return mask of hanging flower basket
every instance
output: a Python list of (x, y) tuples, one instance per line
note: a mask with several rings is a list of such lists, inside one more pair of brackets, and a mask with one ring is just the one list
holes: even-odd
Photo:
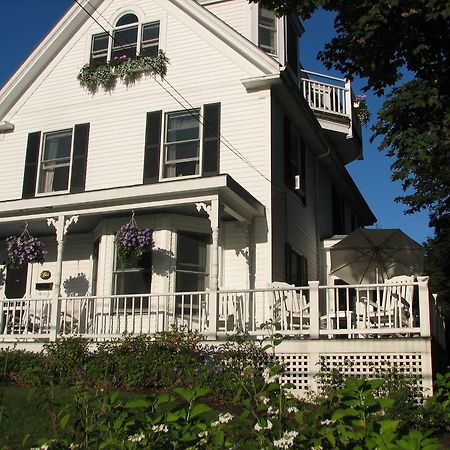
[(356, 114), (361, 124), (361, 125), (365, 126), (370, 120), (370, 113), (366, 100), (366, 96), (364, 95), (358, 95), (355, 100), (354, 102), (354, 106), (356, 110)]
[(154, 244), (152, 236), (153, 231), (149, 228), (139, 228), (136, 223), (134, 217), (134, 212), (131, 219), (131, 220), (120, 228), (116, 235), (116, 246), (117, 256), (119, 264), (122, 268), (125, 267), (131, 258), (139, 258), (147, 250), (151, 249)]
[(6, 239), (7, 255), (7, 261), (6, 263), (7, 267), (15, 269), (23, 266), (28, 263), (38, 263), (42, 264), (45, 262), (45, 258), (47, 251), (43, 243), (36, 238), (31, 236), (28, 230), (28, 224), (26, 224), (24, 231), (20, 236), (11, 236)]

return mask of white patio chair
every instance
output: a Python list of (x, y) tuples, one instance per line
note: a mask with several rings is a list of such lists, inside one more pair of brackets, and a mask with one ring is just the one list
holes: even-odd
[(412, 283), (414, 280), (414, 276), (397, 276), (385, 281), (386, 286), (384, 286), (381, 297), (378, 291), (374, 292), (378, 299), (372, 299), (362, 296), (357, 299), (356, 310), (358, 323), (365, 328), (407, 328), (413, 326), (413, 320), (412, 305), (414, 290)]
[(310, 306), (305, 295), (297, 292), (297, 288), (293, 285), (283, 282), (274, 282), (270, 285), (273, 290), (273, 320), (280, 323), (283, 330), (302, 330), (310, 327)]

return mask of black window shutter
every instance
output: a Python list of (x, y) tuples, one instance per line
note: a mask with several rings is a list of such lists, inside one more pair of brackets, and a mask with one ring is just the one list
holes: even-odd
[(285, 246), (285, 279), (287, 283), (292, 284), (293, 279), (292, 268), (292, 249), (290, 245), (286, 243)]
[(23, 188), (22, 194), (22, 198), (31, 198), (35, 196), (36, 189), (36, 185), (38, 166), (39, 152), (41, 136), (41, 132), (32, 132), (28, 136), (24, 173)]
[(204, 111), (203, 115), (204, 119), (203, 132), (203, 176), (213, 176), (219, 174), (219, 168), (220, 136), (220, 121), (221, 103), (215, 103), (204, 105)]
[(284, 145), (285, 167), (285, 185), (292, 189), (294, 186), (294, 174), (292, 173), (291, 158), (292, 147), (291, 138), (291, 125), (289, 119), (285, 116), (284, 125)]
[(160, 151), (162, 116), (162, 111), (156, 111), (147, 113), (146, 123), (145, 142), (144, 164), (143, 177), (143, 183), (146, 184), (157, 183), (159, 180)]
[(73, 152), (73, 157), (71, 174), (70, 193), (84, 192), (85, 188), (87, 161), (89, 136), (90, 124), (88, 123), (74, 125), (74, 129)]
[(301, 140), (300, 159), (300, 171), (301, 189), (304, 195), (302, 195), (302, 202), (305, 207), (306, 205), (306, 152), (306, 146), (305, 142), (302, 138)]
[(288, 20), (287, 31), (287, 60), (288, 64), (293, 70), (296, 75), (298, 70), (299, 69), (298, 64), (298, 41), (299, 37), (296, 30), (290, 20)]

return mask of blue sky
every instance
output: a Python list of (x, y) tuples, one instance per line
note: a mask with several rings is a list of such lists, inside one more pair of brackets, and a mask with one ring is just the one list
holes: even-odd
[[(426, 212), (404, 216), (404, 206), (395, 202), (394, 198), (402, 194), (401, 184), (390, 181), (390, 166), (393, 160), (378, 151), (376, 144), (369, 144), (370, 125), (364, 129), (364, 160), (350, 163), (347, 167), (378, 220), (377, 226), (381, 228), (400, 228), (420, 243), (433, 234), (428, 225), (428, 216)], [(0, 37), (2, 60), (0, 67), (0, 86), (2, 86), (20, 64), (29, 54), (55, 23), (72, 4), (73, 0), (19, 0), (12, 2), (0, 0), (2, 8), (2, 25), (0, 29)], [(306, 31), (301, 41), (301, 61), (305, 69), (341, 76), (337, 73), (329, 72), (316, 59), (317, 53), (333, 34), (332, 17), (321, 13), (304, 24)], [(367, 94), (367, 99), (373, 118), (383, 100)], [(361, 79), (353, 83), (354, 93), (360, 93), (364, 83)]]

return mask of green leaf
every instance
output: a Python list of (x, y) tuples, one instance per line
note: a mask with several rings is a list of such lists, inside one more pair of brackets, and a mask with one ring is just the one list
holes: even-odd
[(60, 423), (60, 425), (63, 430), (65, 429), (68, 424), (70, 420), (71, 416), (70, 414), (66, 414), (61, 418)]
[(345, 408), (347, 409), (340, 409), (336, 410), (332, 416), (332, 420), (338, 420), (342, 418), (349, 417), (357, 417), (358, 415), (357, 411), (354, 411), (356, 410), (349, 408)]
[(194, 418), (198, 416), (207, 412), (210, 412), (212, 409), (207, 405), (203, 403), (199, 403), (199, 404), (194, 405), (190, 412), (190, 418)]
[(184, 388), (179, 387), (174, 389), (174, 391), (182, 398), (186, 401), (189, 402), (194, 399), (195, 396), (193, 392), (190, 390)]
[(148, 407), (151, 405), (149, 401), (145, 399), (134, 399), (136, 400), (132, 400), (126, 403), (125, 407), (129, 409), (147, 408)]

